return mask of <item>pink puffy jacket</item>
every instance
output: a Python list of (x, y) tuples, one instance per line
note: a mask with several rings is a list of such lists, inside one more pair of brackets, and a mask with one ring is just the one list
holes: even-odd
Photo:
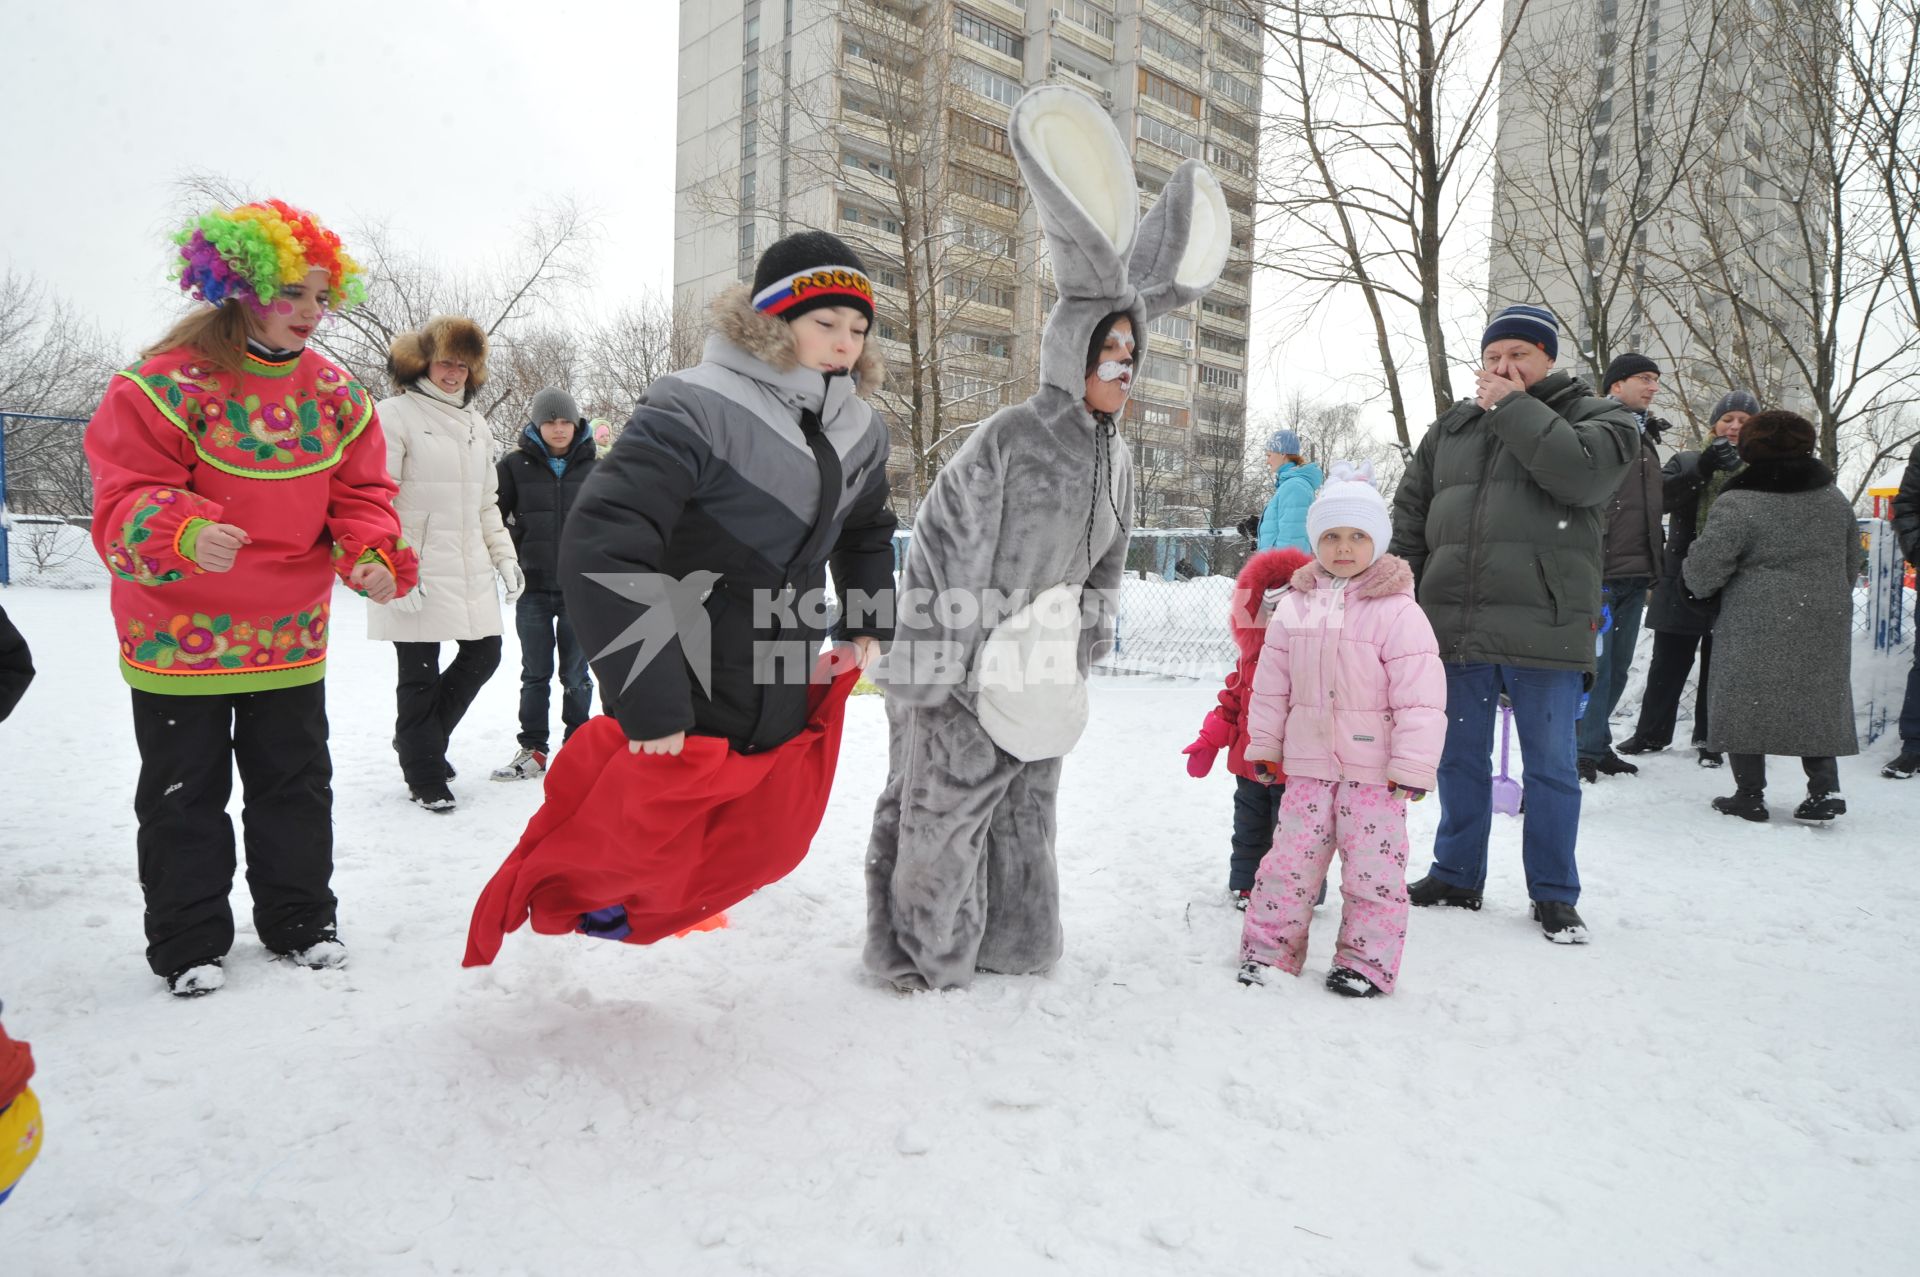
[(1247, 759), (1279, 762), (1288, 776), (1385, 784), (1431, 791), (1446, 732), (1446, 682), (1433, 630), (1415, 600), (1412, 572), (1401, 558), (1385, 554), (1341, 589), (1333, 589), (1335, 579), (1315, 561), (1296, 572), (1269, 625), (1253, 682), (1248, 717)]

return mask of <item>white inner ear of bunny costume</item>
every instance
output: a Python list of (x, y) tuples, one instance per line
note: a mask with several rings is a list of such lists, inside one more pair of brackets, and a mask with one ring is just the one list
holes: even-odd
[[(1130, 159), (1111, 120), (1097, 104), (1077, 90), (1066, 89), (1047, 95), (1019, 118), (1018, 125), (1033, 156), (1087, 215), (1123, 259), (1130, 250), (1137, 227), (1139, 197)], [(1226, 226), (1226, 207), (1216, 182), (1221, 227)]]
[(1184, 253), (1175, 274), (1176, 283), (1185, 287), (1208, 287), (1217, 279), (1224, 269), (1231, 244), (1231, 223), (1222, 188), (1210, 172), (1200, 168), (1194, 173), (1191, 230)]

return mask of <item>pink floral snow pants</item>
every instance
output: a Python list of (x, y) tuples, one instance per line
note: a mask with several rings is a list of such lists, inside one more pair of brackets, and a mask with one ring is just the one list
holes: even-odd
[(1240, 960), (1262, 963), (1298, 976), (1305, 961), (1314, 900), (1329, 870), (1336, 845), (1343, 861), (1341, 892), (1344, 901), (1334, 963), (1365, 975), (1385, 993), (1392, 993), (1402, 955), (1409, 909), (1405, 877), (1409, 849), (1406, 828), (1406, 798), (1382, 785), (1293, 777), (1287, 784), (1274, 843), (1259, 867), (1244, 924)]

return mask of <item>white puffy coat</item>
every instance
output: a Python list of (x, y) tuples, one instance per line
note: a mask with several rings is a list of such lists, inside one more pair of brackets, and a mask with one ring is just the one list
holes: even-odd
[(499, 511), (493, 435), (479, 411), (456, 406), (416, 387), (376, 404), (388, 451), (388, 468), (399, 489), (394, 503), (406, 541), (419, 553), (423, 605), (418, 612), (397, 611), (388, 606), (371, 605), (367, 634), (375, 640), (410, 642), (469, 640), (502, 634), (501, 603), (495, 584), (497, 564), (518, 558)]

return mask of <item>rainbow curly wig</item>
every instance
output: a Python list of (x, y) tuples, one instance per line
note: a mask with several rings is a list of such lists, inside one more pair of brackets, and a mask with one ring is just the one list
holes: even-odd
[(344, 310), (364, 300), (367, 292), (360, 267), (344, 250), (338, 235), (324, 227), (312, 214), (272, 199), (204, 213), (174, 234), (180, 260), (175, 275), (181, 289), (197, 299), (217, 306), (232, 297), (260, 304), (271, 302), (284, 285), (299, 282), (313, 269), (327, 271), (334, 310)]

